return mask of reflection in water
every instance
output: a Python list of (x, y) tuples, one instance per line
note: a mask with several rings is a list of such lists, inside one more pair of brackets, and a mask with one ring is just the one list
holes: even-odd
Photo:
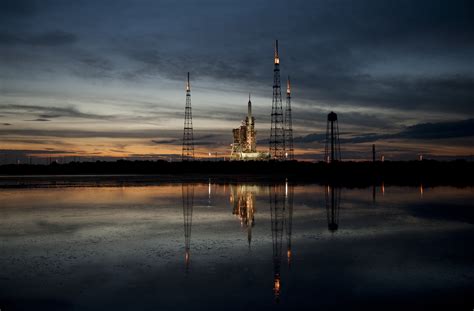
[(282, 252), (282, 242), (284, 222), (285, 210), (285, 198), (283, 189), (283, 185), (272, 185), (269, 192), (270, 198), (271, 220), (271, 225), (273, 248), (274, 283), (273, 289), (274, 293), (275, 299), (278, 303), (279, 302), (281, 286), (281, 277), (280, 272)]
[(420, 184), (419, 190), (420, 194), (420, 198), (423, 198), (424, 193), (424, 189), (423, 184)]
[[(288, 266), (291, 266), (292, 256), (292, 231), (293, 209), (294, 185), (286, 183), (284, 184), (269, 186), (269, 193), (271, 216), (271, 227), (273, 250), (273, 266), (274, 270), (273, 289), (276, 301), (279, 302), (281, 290), (281, 270), (282, 252), (283, 232), (286, 231), (287, 247), (287, 254)], [(260, 193), (261, 187), (253, 186), (243, 184), (231, 186), (230, 197), (230, 201), (233, 207), (232, 213), (239, 218), (241, 226), (247, 228), (248, 242), (250, 248), (252, 236), (252, 229), (255, 225), (256, 201), (256, 196)]]
[[(330, 309), (382, 310), (387, 307), (411, 309), (423, 303), (434, 309), (439, 305), (468, 310), (474, 276), (472, 266), (474, 235), (472, 208), (473, 188), (433, 187), (420, 199), (421, 186), (409, 187), (386, 186), (388, 196), (382, 199), (384, 184), (376, 184), (377, 209), (367, 207), (371, 202), (371, 188), (340, 189), (340, 205), (339, 190), (332, 187), (299, 184), (293, 188), (290, 180), (271, 187), (268, 183), (251, 185), (219, 184), (211, 180), (211, 207), (198, 209), (199, 215), (193, 215), (194, 207), (208, 204), (209, 184), (207, 178), (202, 182), (189, 185), (175, 183), (156, 186), (128, 187), (74, 187), (30, 189), (0, 189), (1, 206), (0, 211), (0, 304), (2, 310), (19, 309), (119, 309), (133, 305), (135, 309), (182, 310), (187, 308), (211, 310), (277, 309), (281, 310)], [(245, 238), (248, 227), (252, 233), (252, 252), (248, 252)], [(200, 260), (190, 263), (191, 242), (194, 256), (198, 250)], [(325, 213), (327, 207), (327, 224), (320, 216), (315, 223), (314, 217)], [(336, 229), (340, 225), (341, 229), (331, 234), (328, 228)], [(4, 308), (6, 300), (16, 305)], [(229, 206), (229, 196), (236, 202)]]
[(285, 229), (286, 227), (287, 243), (287, 256), (288, 264), (289, 268), (291, 266), (292, 254), (291, 240), (292, 232), (293, 207), (294, 185), (288, 184), (288, 181), (286, 181), (285, 186), (285, 195), (286, 205), (288, 212), (288, 216), (285, 220), (286, 224)]
[(376, 188), (375, 184), (373, 184), (372, 189), (372, 203), (375, 204), (376, 202)]
[(339, 222), (340, 199), (341, 193), (341, 189), (337, 187), (330, 185), (326, 185), (325, 198), (327, 215), (328, 229), (329, 231), (334, 232), (338, 230)]
[(257, 187), (246, 185), (239, 185), (233, 186), (231, 188), (230, 200), (233, 205), (233, 209), (232, 213), (238, 217), (240, 221), (241, 226), (247, 228), (248, 243), (250, 249), (252, 237), (252, 229), (255, 224), (255, 220), (254, 215), (256, 211), (255, 200), (258, 189)]
[(208, 186), (208, 206), (211, 206), (211, 180), (209, 177)]
[(183, 212), (184, 223), (185, 245), (185, 261), (186, 273), (189, 269), (190, 259), (190, 247), (191, 239), (192, 217), (193, 210), (194, 190), (194, 186), (189, 184), (185, 184), (187, 185), (182, 185), (182, 190)]

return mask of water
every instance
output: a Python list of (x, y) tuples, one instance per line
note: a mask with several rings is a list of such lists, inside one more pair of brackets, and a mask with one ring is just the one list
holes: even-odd
[(0, 310), (102, 310), (106, 309), (131, 310), (287, 310), (294, 309), (347, 310), (368, 309), (381, 310), (420, 309), (471, 310), (474, 305), (474, 225), (473, 188), (438, 187), (434, 188), (378, 186), (374, 188), (340, 189), (317, 185), (265, 184), (215, 184), (211, 183), (139, 185), (129, 187), (73, 187), (17, 189), (0, 189)]

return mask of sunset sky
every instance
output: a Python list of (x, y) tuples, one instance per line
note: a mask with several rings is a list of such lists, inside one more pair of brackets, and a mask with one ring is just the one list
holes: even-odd
[(259, 151), (268, 151), (273, 75), (273, 41), (279, 39), (282, 81), (290, 74), (292, 81), (292, 101), (296, 159), (323, 160), (327, 112), (332, 110), (339, 114), (342, 159), (369, 159), (373, 142), (386, 159), (415, 159), (421, 152), (425, 157), (438, 159), (469, 158), (474, 152), (474, 4), (470, 1), (405, 0), (245, 1), (222, 0), (208, 1), (100, 1), (0, 0), (0, 153), (4, 162), (27, 157), (157, 157), (172, 158), (180, 156), (184, 116), (186, 72), (190, 71), (196, 155), (206, 157), (209, 152), (218, 152), (219, 156), (229, 155), (233, 128), (239, 126), (246, 113), (249, 91), (252, 95)]

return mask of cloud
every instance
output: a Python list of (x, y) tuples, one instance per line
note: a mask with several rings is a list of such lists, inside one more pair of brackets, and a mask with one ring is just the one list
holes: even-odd
[[(431, 140), (440, 139), (469, 137), (474, 136), (474, 119), (463, 120), (451, 122), (423, 123), (410, 126), (399, 132), (394, 134), (381, 134), (371, 133), (361, 134), (350, 137), (339, 138), (341, 143), (361, 143), (372, 142), (380, 140), (395, 139), (427, 139)], [(322, 143), (326, 141), (326, 134), (324, 133), (318, 134), (314, 133), (309, 135), (295, 137), (293, 142), (302, 144), (315, 142)]]
[(0, 106), (0, 111), (6, 114), (36, 114), (39, 118), (35, 120), (27, 120), (30, 121), (45, 121), (48, 119), (64, 117), (75, 118), (79, 118), (101, 120), (108, 120), (115, 119), (117, 116), (107, 115), (101, 115), (89, 113), (85, 113), (80, 111), (74, 107), (64, 107), (42, 106), (29, 105), (15, 104), (8, 104)]
[(22, 45), (43, 46), (47, 46), (51, 47), (70, 44), (74, 43), (78, 40), (75, 34), (62, 31), (49, 31), (51, 32), (38, 33), (40, 34), (23, 33), (19, 34), (15, 33), (4, 32), (0, 33), (0, 45)]
[(1, 153), (7, 156), (13, 156), (24, 157), (32, 155), (51, 154), (51, 155), (56, 154), (76, 154), (77, 152), (70, 151), (66, 150), (49, 150), (49, 148), (45, 148), (47, 149), (36, 150), (20, 149), (3, 149), (2, 148)]
[(32, 16), (37, 10), (37, 5), (36, 1), (28, 0), (2, 0), (0, 3), (0, 18), (9, 18), (28, 17)]
[(435, 139), (452, 138), (467, 137), (474, 136), (474, 119), (468, 119), (466, 120), (452, 122), (430, 123), (424, 123), (411, 126), (396, 135), (399, 138), (422, 139)]
[(7, 136), (16, 135), (30, 137), (50, 137), (73, 138), (145, 138), (155, 138), (161, 134), (167, 135), (174, 134), (178, 135), (183, 133), (180, 131), (169, 131), (146, 129), (148, 130), (130, 130), (104, 131), (82, 130), (62, 129), (58, 130), (24, 129), (5, 129), (0, 131), (0, 136)]
[(42, 122), (51, 121), (49, 119), (39, 118), (31, 120), (24, 120), (27, 121), (33, 121)]
[(150, 141), (154, 143), (155, 144), (178, 144), (182, 143), (182, 140), (174, 139), (170, 139), (166, 140), (166, 139), (164, 140), (152, 140)]
[(10, 123), (1, 123), (3, 124), (1, 125), (8, 126), (13, 125)]

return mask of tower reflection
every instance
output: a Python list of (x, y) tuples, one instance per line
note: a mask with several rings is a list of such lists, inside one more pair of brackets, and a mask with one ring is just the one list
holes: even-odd
[(191, 236), (192, 220), (194, 197), (194, 185), (187, 184), (182, 186), (182, 190), (183, 212), (184, 225), (185, 245), (185, 267), (187, 273), (189, 271), (190, 259), (190, 250)]
[(287, 256), (288, 266), (290, 267), (291, 266), (292, 258), (292, 244), (291, 246), (292, 238), (292, 230), (293, 208), (294, 185), (290, 184), (286, 180), (285, 187), (285, 203), (287, 211), (288, 211), (287, 218), (285, 218), (285, 225), (287, 240)]
[(254, 186), (244, 185), (231, 186), (231, 193), (230, 200), (233, 206), (233, 210), (232, 213), (238, 217), (240, 221), (241, 226), (247, 228), (247, 236), (249, 248), (250, 248), (252, 237), (252, 229), (255, 225), (255, 221), (256, 203), (255, 205), (256, 197), (256, 193), (258, 192), (258, 188)]
[(334, 232), (338, 230), (339, 224), (339, 217), (340, 203), (341, 189), (337, 187), (331, 185), (327, 185), (325, 191), (325, 198), (327, 215), (328, 229), (330, 232)]
[(282, 248), (282, 242), (284, 225), (285, 207), (285, 193), (282, 185), (272, 185), (269, 190), (271, 217), (271, 225), (273, 249), (273, 264), (274, 272), (273, 291), (276, 302), (279, 302), (280, 298), (281, 284), (281, 270)]

